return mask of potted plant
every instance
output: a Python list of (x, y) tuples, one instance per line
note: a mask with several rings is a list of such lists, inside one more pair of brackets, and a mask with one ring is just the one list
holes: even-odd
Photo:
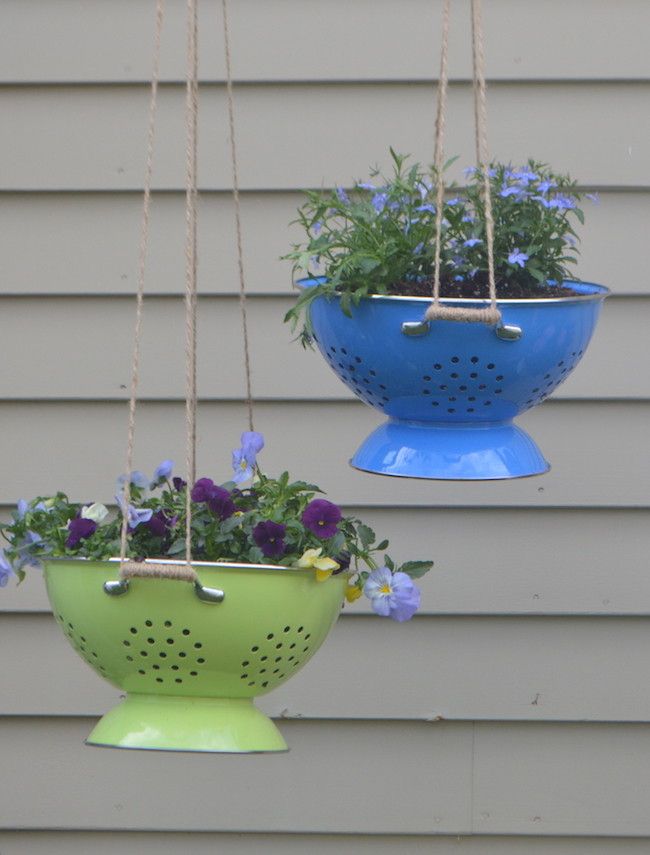
[[(127, 693), (124, 701), (100, 720), (87, 741), (91, 744), (131, 748), (235, 752), (286, 750), (286, 744), (275, 726), (251, 702), (284, 682), (313, 656), (334, 623), (344, 600), (368, 595), (375, 613), (401, 621), (411, 618), (421, 598), (413, 580), (433, 566), (431, 561), (408, 562), (398, 568), (384, 552), (389, 541), (378, 542), (373, 531), (359, 520), (345, 515), (312, 484), (291, 480), (287, 472), (274, 479), (261, 472), (256, 458), (264, 443), (260, 433), (244, 432), (241, 447), (233, 453), (233, 478), (222, 485), (201, 477), (192, 486), (172, 474), (173, 462), (164, 460), (150, 480), (139, 471), (119, 480), (116, 501), (128, 520), (127, 555), (149, 569), (168, 564), (183, 571), (187, 493), (190, 489), (192, 577), (140, 578), (140, 572), (120, 573), (121, 514), (113, 514), (101, 503), (74, 504), (63, 493), (19, 502), (11, 522), (1, 527), (7, 545), (0, 552), (0, 587), (12, 577), (22, 580), (28, 567), (42, 565), (55, 618), (73, 647), (96, 672)], [(129, 501), (125, 501), (124, 486), (129, 479)]]
[(488, 267), (485, 208), (482, 198), (483, 176), (479, 169), (465, 169), (466, 187), (454, 187), (444, 202), (439, 235), (436, 228), (435, 192), (437, 175), (391, 150), (393, 173), (389, 178), (374, 169), (370, 181), (356, 182), (353, 188), (309, 192), (297, 220), (307, 236), (287, 255), (299, 276), (300, 298), (285, 318), (298, 328), (303, 345), (315, 342), (332, 369), (358, 397), (389, 417), (362, 445), (350, 462), (359, 469), (383, 474), (431, 478), (492, 479), (537, 474), (548, 470), (548, 464), (531, 438), (511, 422), (515, 416), (546, 399), (577, 365), (591, 338), (607, 288), (575, 280), (568, 271), (577, 258), (576, 224), (585, 221), (575, 181), (532, 159), (522, 167), (493, 163), (488, 171), (494, 224), (495, 285), (500, 322), (491, 326), (447, 320), (426, 320), (425, 313), (431, 302), (436, 244), (440, 254), (440, 304), (460, 308), (488, 307)]

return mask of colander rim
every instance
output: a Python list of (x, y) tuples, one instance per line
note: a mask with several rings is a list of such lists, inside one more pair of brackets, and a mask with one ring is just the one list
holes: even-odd
[[(201, 568), (229, 568), (247, 570), (294, 571), (303, 573), (308, 569), (295, 566), (256, 564), (241, 562), (222, 562), (196, 561), (192, 560), (191, 566)], [(55, 557), (43, 559), (43, 564), (84, 562), (93, 563), (121, 563), (120, 557), (113, 557), (104, 559), (90, 558), (83, 556), (71, 556), (67, 557)], [(164, 558), (146, 558), (143, 563), (171, 565), (187, 564), (184, 560)]]
[[(567, 297), (531, 298), (497, 298), (497, 305), (528, 305), (533, 306), (550, 304), (595, 301), (604, 299), (611, 295), (611, 291), (608, 287), (592, 282), (573, 280), (563, 280), (563, 284), (585, 286), (596, 289), (593, 293), (585, 294), (577, 294)], [(362, 298), (376, 301), (399, 302), (409, 302), (429, 304), (432, 302), (432, 297), (424, 297), (404, 295), (394, 295), (372, 294)], [(446, 305), (485, 306), (490, 306), (490, 298), (442, 297), (439, 302)], [(325, 281), (325, 277), (306, 277), (295, 282), (295, 286), (302, 289), (312, 287), (306, 283), (320, 284)]]

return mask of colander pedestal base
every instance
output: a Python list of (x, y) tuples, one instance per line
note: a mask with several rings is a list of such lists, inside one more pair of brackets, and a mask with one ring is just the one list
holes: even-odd
[(451, 424), (410, 422), (392, 420), (378, 427), (363, 443), (349, 463), (357, 469), (377, 474), (428, 479), (461, 480), (482, 480), (507, 479), (542, 474), (551, 468), (538, 447), (527, 433), (510, 422), (502, 423)]
[(121, 748), (180, 751), (241, 753), (286, 751), (288, 746), (274, 723), (254, 706), (251, 699), (243, 698), (234, 699), (135, 694), (128, 694), (120, 704), (102, 717), (86, 741), (90, 745)]

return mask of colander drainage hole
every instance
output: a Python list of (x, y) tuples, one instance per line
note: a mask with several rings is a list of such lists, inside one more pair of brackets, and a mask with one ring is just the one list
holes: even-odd
[(147, 627), (151, 627), (153, 626), (153, 622), (151, 620), (147, 620), (146, 619), (145, 624)]
[(130, 630), (131, 633), (135, 635), (138, 631), (136, 627), (131, 627)]

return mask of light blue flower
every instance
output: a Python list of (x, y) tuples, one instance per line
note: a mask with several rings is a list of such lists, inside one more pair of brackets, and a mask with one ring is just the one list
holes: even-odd
[(478, 238), (470, 238), (464, 242), (463, 246), (468, 247), (472, 247), (474, 246), (482, 243), (482, 240)]
[[(41, 568), (41, 562), (39, 558), (32, 554), (30, 550), (32, 546), (37, 545), (43, 546), (43, 541), (40, 535), (32, 531), (27, 531), (24, 540), (17, 546), (18, 558), (15, 567), (18, 570), (25, 566), (37, 568)], [(49, 548), (44, 551), (50, 551)]]
[(463, 175), (466, 177), (470, 177), (476, 173), (477, 169), (475, 166), (469, 166), (463, 169)]
[(8, 584), (9, 578), (16, 575), (15, 571), (6, 556), (4, 550), (0, 549), (0, 588), (4, 587)]
[(501, 197), (505, 198), (514, 195), (520, 198), (523, 194), (522, 188), (512, 185), (514, 186), (509, 186), (503, 187), (499, 194)]
[(378, 193), (373, 196), (371, 201), (373, 207), (377, 213), (381, 213), (386, 205), (389, 196), (385, 193)]
[(529, 257), (526, 253), (520, 252), (518, 248), (510, 253), (507, 259), (508, 263), (512, 265), (517, 265), (522, 268), (525, 267), (525, 264)]
[(573, 200), (566, 196), (559, 195), (548, 201), (547, 206), (549, 208), (555, 208), (572, 209), (576, 207), (576, 204)]
[(364, 182), (359, 182), (356, 186), (361, 189), (367, 190), (369, 191), (373, 191), (377, 188), (372, 183)]
[(313, 234), (317, 236), (321, 231), (322, 229), (322, 222), (318, 221), (312, 225), (312, 228)]
[(549, 191), (557, 186), (556, 182), (546, 179), (538, 183), (538, 191), (542, 193), (548, 193)]
[(343, 187), (336, 187), (336, 193), (340, 201), (344, 204), (349, 204), (350, 200), (348, 195)]
[(414, 249), (414, 254), (416, 254), (416, 255), (421, 253), (424, 247), (424, 242), (420, 242)]
[[(137, 526), (150, 520), (153, 514), (153, 510), (151, 508), (141, 509), (136, 508), (131, 504), (129, 504), (126, 510), (128, 528), (133, 531)], [(125, 504), (124, 496), (118, 494), (115, 498), (118, 505), (123, 515), (124, 514)]]
[(264, 446), (264, 439), (262, 434), (255, 431), (248, 431), (241, 434), (241, 448), (237, 449), (232, 452), (232, 464), (234, 472), (233, 480), (237, 483), (247, 480), (253, 476), (256, 462), (256, 455), (261, 451)]
[(25, 499), (20, 499), (17, 504), (17, 509), (16, 511), (18, 520), (22, 520), (27, 512), (29, 508), (29, 504)]
[(467, 223), (471, 223), (475, 222), (474, 217), (468, 214), (464, 216), (463, 215), (462, 222)]
[(584, 197), (597, 204), (599, 204), (600, 203), (600, 199), (598, 194), (596, 193), (587, 193)]
[(401, 572), (392, 573), (388, 567), (381, 567), (371, 572), (364, 586), (363, 593), (370, 599), (373, 611), (380, 616), (388, 617), (401, 622), (411, 618), (420, 605), (420, 591), (408, 575)]
[(166, 481), (171, 477), (174, 465), (174, 461), (170, 460), (165, 460), (155, 469), (150, 487), (152, 489)]
[(464, 201), (461, 197), (455, 197), (447, 201), (447, 205), (451, 206), (455, 206), (462, 203)]
[[(131, 484), (139, 488), (146, 489), (149, 485), (149, 480), (145, 474), (139, 470), (134, 470), (131, 474), (129, 479)], [(117, 480), (118, 488), (123, 487), (126, 483), (127, 479), (127, 475), (124, 474), (119, 476)]]
[(532, 181), (538, 180), (539, 176), (535, 173), (525, 170), (515, 171), (512, 176), (521, 184), (526, 185)]
[(435, 206), (430, 203), (426, 203), (416, 207), (415, 211), (426, 211), (435, 214), (436, 210)]

